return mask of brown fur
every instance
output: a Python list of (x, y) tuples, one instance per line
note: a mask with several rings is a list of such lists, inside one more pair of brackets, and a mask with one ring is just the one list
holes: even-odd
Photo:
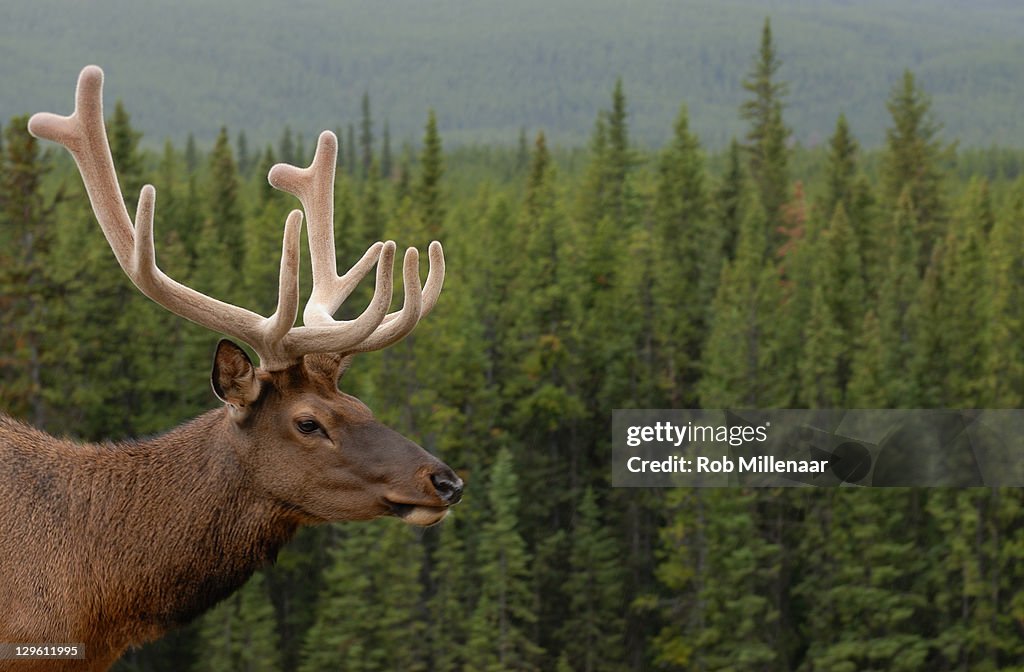
[[(433, 486), (431, 476), (459, 480), (449, 468), (415, 444), (376, 422), (365, 404), (337, 390), (336, 377), (342, 361), (332, 356), (307, 356), (304, 362), (274, 373), (255, 369), (237, 346), (221, 344), (214, 369), (214, 386), (227, 404), (154, 439), (119, 443), (83, 444), (56, 438), (0, 414), (0, 510), (0, 643), (85, 643), (87, 661), (0, 661), (0, 670), (105, 670), (129, 647), (160, 637), (166, 630), (191, 620), (241, 586), (259, 567), (272, 560), (300, 525), (339, 520), (362, 520), (414, 509), (433, 522), (442, 518), (448, 505)], [(311, 435), (298, 431), (297, 420), (314, 419), (324, 430)]]

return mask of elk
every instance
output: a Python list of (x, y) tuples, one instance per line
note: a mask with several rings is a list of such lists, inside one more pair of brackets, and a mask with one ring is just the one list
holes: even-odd
[[(390, 313), (395, 242), (375, 242), (349, 271), (338, 276), (333, 227), (333, 188), (338, 139), (328, 131), (320, 135), (313, 161), (307, 169), (278, 163), (269, 171), (270, 184), (297, 197), (306, 213), (313, 282), (301, 327), (296, 327), (302, 211), (292, 210), (284, 225), (277, 310), (268, 318), (197, 292), (168, 277), (156, 264), (153, 234), (155, 189), (143, 186), (133, 224), (120, 190), (104, 126), (101, 68), (88, 66), (79, 75), (74, 113), (67, 117), (41, 112), (28, 121), (31, 134), (63, 144), (75, 159), (98, 222), (121, 268), (143, 294), (173, 313), (248, 344), (259, 357), (258, 368), (237, 344), (221, 339), (216, 349), (210, 382), (222, 405), (160, 436), (146, 440), (85, 445), (54, 437), (0, 414), (0, 643), (84, 643), (86, 660), (0, 661), (0, 670), (106, 670), (127, 650), (193, 619), (240, 587), (258, 568), (271, 561), (301, 525), (394, 516), (421, 527), (438, 523), (461, 498), (463, 482), (450, 468), (416, 444), (375, 420), (367, 405), (339, 390), (339, 380), (354, 354), (381, 349), (403, 338), (434, 307), (443, 283), (445, 261), (440, 243), (430, 243), (427, 283), (420, 285), (418, 250), (410, 248), (403, 259), (404, 303), (400, 310)], [(376, 285), (369, 306), (355, 320), (334, 320), (334, 313), (375, 265)]]

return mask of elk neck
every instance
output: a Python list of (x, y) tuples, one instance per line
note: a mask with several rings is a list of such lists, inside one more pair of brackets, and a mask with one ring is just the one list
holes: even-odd
[(88, 629), (121, 631), (126, 644), (135, 644), (160, 636), (165, 630), (188, 622), (241, 586), (260, 567), (272, 561), (303, 520), (299, 515), (253, 490), (239, 458), (245, 446), (223, 407), (207, 413), (163, 435), (148, 440), (80, 445), (62, 442), (60, 451), (48, 451), (44, 470), (65, 475), (49, 486), (49, 496), (64, 500), (63, 505), (50, 501), (49, 510), (65, 513), (67, 529), (75, 533), (77, 543), (63, 544), (63, 566), (71, 569), (68, 595), (95, 606), (88, 611), (101, 620)]

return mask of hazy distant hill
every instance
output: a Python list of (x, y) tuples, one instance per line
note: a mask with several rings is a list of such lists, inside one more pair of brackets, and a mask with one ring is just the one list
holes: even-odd
[(150, 142), (168, 135), (179, 142), (189, 130), (205, 141), (224, 123), (260, 142), (277, 138), (286, 123), (310, 140), (317, 130), (358, 121), (360, 97), (368, 89), (378, 123), (387, 117), (395, 139), (418, 138), (429, 106), (436, 109), (446, 142), (514, 142), (521, 127), (544, 128), (557, 144), (585, 143), (597, 109), (606, 105), (616, 76), (623, 76), (635, 136), (650, 145), (667, 138), (680, 103), (688, 104), (694, 126), (708, 145), (719, 146), (742, 129), (735, 110), (743, 95), (740, 82), (757, 47), (762, 19), (770, 14), (791, 91), (786, 117), (800, 141), (811, 144), (829, 135), (838, 112), (844, 109), (863, 143), (879, 144), (889, 119), (883, 103), (894, 80), (905, 67), (912, 67), (931, 94), (948, 136), (970, 145), (1024, 145), (1024, 4), (1015, 0), (880, 0), (813, 2), (806, 0), (316, 0), (182, 0), (162, 6), (130, 0), (5, 0), (0, 23), (0, 118), (36, 110), (70, 111), (72, 83), (81, 65), (95, 61), (107, 70), (109, 95), (123, 98)]

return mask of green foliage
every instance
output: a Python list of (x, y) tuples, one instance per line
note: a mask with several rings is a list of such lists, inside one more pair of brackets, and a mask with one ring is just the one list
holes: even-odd
[(274, 608), (268, 597), (263, 573), (258, 572), (237, 592), (203, 616), (200, 633), (200, 650), (196, 669), (211, 672), (275, 672), (281, 669)]
[(767, 17), (763, 27), (760, 49), (751, 71), (743, 82), (743, 88), (753, 96), (740, 106), (740, 117), (751, 124), (746, 136), (751, 178), (759, 190), (761, 204), (765, 211), (770, 231), (774, 231), (781, 222), (780, 211), (787, 199), (789, 186), (787, 139), (791, 133), (782, 120), (783, 99), (788, 91), (788, 84), (777, 79), (777, 73), (782, 64), (773, 42), (770, 21)]
[(529, 581), (529, 554), (518, 528), (517, 510), (519, 502), (517, 478), (511, 452), (503, 448), (497, 455), (492, 471), (488, 492), (491, 517), (482, 527), (477, 559), (481, 587), (478, 601), (469, 622), (469, 639), (466, 651), (465, 672), (480, 670), (486, 672), (525, 671), (538, 669), (537, 660), (543, 652), (530, 638), (529, 632), (536, 620), (535, 607)]
[(346, 528), (344, 536), (332, 552), (324, 577), (324, 589), (318, 597), (315, 620), (305, 636), (300, 672), (338, 669), (339, 665), (354, 672), (387, 672), (398, 669), (413, 672), (427, 669), (423, 659), (423, 624), (418, 615), (421, 588), (418, 582), (422, 564), (422, 550), (408, 527), (397, 521), (387, 521), (372, 525), (354, 525)]

